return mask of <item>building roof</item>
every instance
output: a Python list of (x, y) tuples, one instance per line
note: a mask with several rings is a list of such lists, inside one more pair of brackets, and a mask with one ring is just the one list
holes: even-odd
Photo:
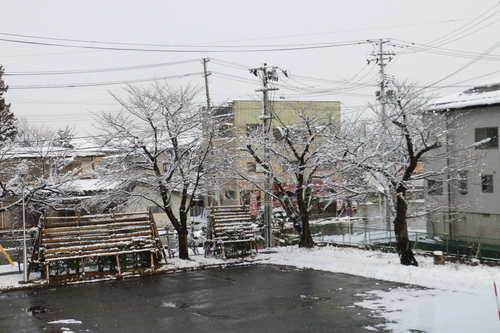
[(491, 80), (482, 83), (462, 92), (446, 96), (437, 100), (431, 107), (433, 110), (448, 110), (470, 108), (474, 108), (488, 106), (500, 105), (500, 76)]

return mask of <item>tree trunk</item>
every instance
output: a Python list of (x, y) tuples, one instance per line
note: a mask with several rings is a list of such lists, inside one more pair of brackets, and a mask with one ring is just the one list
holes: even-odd
[(408, 234), (407, 219), (407, 210), (406, 193), (406, 189), (403, 185), (399, 185), (396, 192), (397, 193), (396, 206), (396, 216), (394, 222), (394, 229), (396, 240), (396, 248), (402, 265), (409, 265), (418, 266), (418, 263), (414, 256)]
[[(165, 205), (165, 211), (169, 219), (177, 232), (178, 236), (179, 259), (189, 260), (188, 234), (187, 219), (187, 214), (183, 214), (181, 209), (180, 212), (180, 219), (177, 219), (172, 210), (170, 205)], [(163, 202), (169, 202), (166, 198)]]
[(313, 248), (314, 247), (314, 243), (310, 229), (308, 212), (307, 211), (303, 213), (301, 213), (302, 231), (300, 235), (299, 247), (309, 248)]
[(180, 220), (180, 229), (178, 230), (179, 252), (179, 258), (182, 259), (186, 260), (190, 260), (189, 254), (188, 237), (189, 231), (187, 225), (188, 214), (187, 214), (186, 210), (182, 204), (180, 210), (179, 208)]
[[(314, 243), (312, 237), (310, 229), (309, 217), (308, 204), (308, 200), (311, 195), (310, 189), (305, 189), (303, 188), (297, 191), (297, 203), (299, 208), (301, 227), (299, 247), (312, 248), (314, 247)], [(302, 181), (301, 177), (298, 179)]]
[(190, 260), (189, 254), (188, 239), (188, 232), (187, 228), (181, 228), (184, 229), (180, 232), (178, 231), (179, 251), (179, 258), (182, 259), (186, 260)]

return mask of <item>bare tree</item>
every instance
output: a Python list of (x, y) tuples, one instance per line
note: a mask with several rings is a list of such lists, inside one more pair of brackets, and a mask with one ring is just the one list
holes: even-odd
[[(281, 115), (273, 110), (271, 113), (277, 126), (273, 130), (273, 140), (269, 143), (270, 163), (266, 161), (263, 145), (264, 140), (262, 132), (255, 131), (246, 141), (245, 148), (253, 158), (270, 176), (274, 185), (273, 195), (281, 204), (295, 229), (300, 235), (299, 246), (309, 248), (315, 247), (310, 230), (310, 213), (315, 193), (329, 188), (335, 177), (335, 173), (331, 159), (333, 147), (328, 145), (328, 140), (336, 130), (339, 124), (335, 118), (333, 110), (312, 102), (291, 103), (287, 105), (291, 112)], [(258, 179), (253, 179), (243, 173), (240, 175), (256, 184), (262, 186)], [(290, 119), (295, 119), (291, 123)], [(255, 146), (256, 141), (259, 145)]]
[[(101, 144), (105, 147), (113, 149), (116, 154), (106, 163), (101, 171), (108, 181), (116, 182), (118, 190), (113, 195), (130, 197), (129, 203), (146, 202), (164, 211), (178, 234), (179, 240), (179, 258), (189, 260), (188, 245), (188, 218), (189, 210), (196, 196), (202, 194), (205, 175), (211, 171), (206, 159), (212, 149), (212, 127), (210, 123), (210, 116), (194, 104), (193, 100), (199, 91), (189, 86), (176, 88), (157, 82), (147, 88), (129, 86), (126, 90), (128, 97), (124, 99), (114, 96), (123, 108), (118, 114), (103, 113), (97, 116), (101, 131)], [(174, 198), (178, 199), (174, 205)]]
[(371, 106), (376, 116), (371, 122), (360, 123), (349, 126), (349, 134), (341, 140), (345, 143), (345, 149), (342, 168), (351, 172), (356, 172), (360, 175), (369, 175), (369, 180), (361, 186), (358, 181), (357, 186), (347, 183), (347, 187), (352, 186), (353, 190), (361, 192), (367, 190), (371, 187), (373, 192), (381, 190), (395, 211), (394, 230), (397, 242), (396, 247), (402, 265), (418, 265), (412, 250), (408, 234), (407, 218), (408, 210), (408, 189), (412, 187), (414, 181), (428, 177), (430, 173), (426, 174), (424, 170), (417, 170), (424, 157), (431, 151), (438, 149), (446, 140), (446, 127), (441, 115), (429, 112), (428, 104), (431, 98), (425, 97), (415, 84), (402, 83), (395, 85), (394, 94), (388, 101), (383, 110), (380, 106)]

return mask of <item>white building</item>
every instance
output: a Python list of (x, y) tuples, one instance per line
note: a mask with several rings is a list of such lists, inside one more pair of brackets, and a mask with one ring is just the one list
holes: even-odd
[(447, 235), (448, 239), (463, 241), (478, 242), (485, 244), (500, 244), (500, 153), (498, 139), (498, 128), (500, 124), (500, 78), (493, 80), (456, 94), (442, 98), (433, 105), (433, 109), (442, 113), (449, 129), (448, 139), (441, 149), (441, 153), (445, 152), (443, 159), (432, 159), (426, 162), (426, 170), (450, 170), (446, 175), (440, 175), (426, 181), (426, 204), (430, 210), (427, 223), (427, 232), (436, 235)]

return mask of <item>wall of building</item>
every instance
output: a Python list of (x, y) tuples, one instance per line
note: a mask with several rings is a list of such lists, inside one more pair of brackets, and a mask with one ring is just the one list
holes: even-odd
[[(303, 122), (299, 114), (309, 114), (316, 117), (315, 124), (335, 122), (340, 123), (341, 119), (341, 109), (339, 101), (275, 101), (270, 103), (270, 113), (273, 117), (269, 130), (270, 142), (272, 145), (273, 132), (276, 127), (282, 127)], [(262, 114), (262, 101), (256, 100), (232, 101), (232, 112), (233, 136), (237, 138), (247, 136), (247, 125), (252, 124), (256, 130), (261, 130), (262, 121), (260, 117)], [(230, 191), (235, 193), (236, 197), (232, 199), (225, 198), (223, 204), (240, 204), (243, 202), (241, 195), (248, 191), (254, 191), (259, 192), (259, 188), (247, 181), (240, 180), (236, 182), (228, 182), (223, 191)], [(255, 172), (251, 171), (249, 164), (256, 162), (248, 153), (242, 152), (238, 152), (238, 157), (234, 160), (238, 168), (248, 173), (249, 175), (258, 179), (264, 180), (264, 170), (258, 165), (255, 166)], [(279, 169), (278, 165), (272, 166)], [(264, 196), (261, 195), (262, 201)]]
[[(500, 148), (477, 149), (474, 147), (475, 141), (475, 128), (500, 127), (500, 106), (471, 109), (449, 111), (450, 126), (449, 145), (441, 147), (441, 153), (448, 149), (450, 158), (432, 159), (426, 162), (426, 169), (441, 170), (449, 164), (453, 170), (463, 170), (435, 177), (443, 181), (443, 190), (441, 194), (428, 194), (429, 184), (427, 180), (426, 205), (429, 210), (427, 226), (427, 231), (432, 234), (448, 234), (459, 240), (470, 241), (470, 238), (464, 236), (487, 238), (500, 238)], [(493, 175), (493, 193), (483, 192), (481, 175)], [(460, 179), (466, 179), (466, 190), (461, 188)], [(500, 244), (500, 241), (489, 240), (488, 243)], [(466, 178), (461, 172), (466, 169)]]

